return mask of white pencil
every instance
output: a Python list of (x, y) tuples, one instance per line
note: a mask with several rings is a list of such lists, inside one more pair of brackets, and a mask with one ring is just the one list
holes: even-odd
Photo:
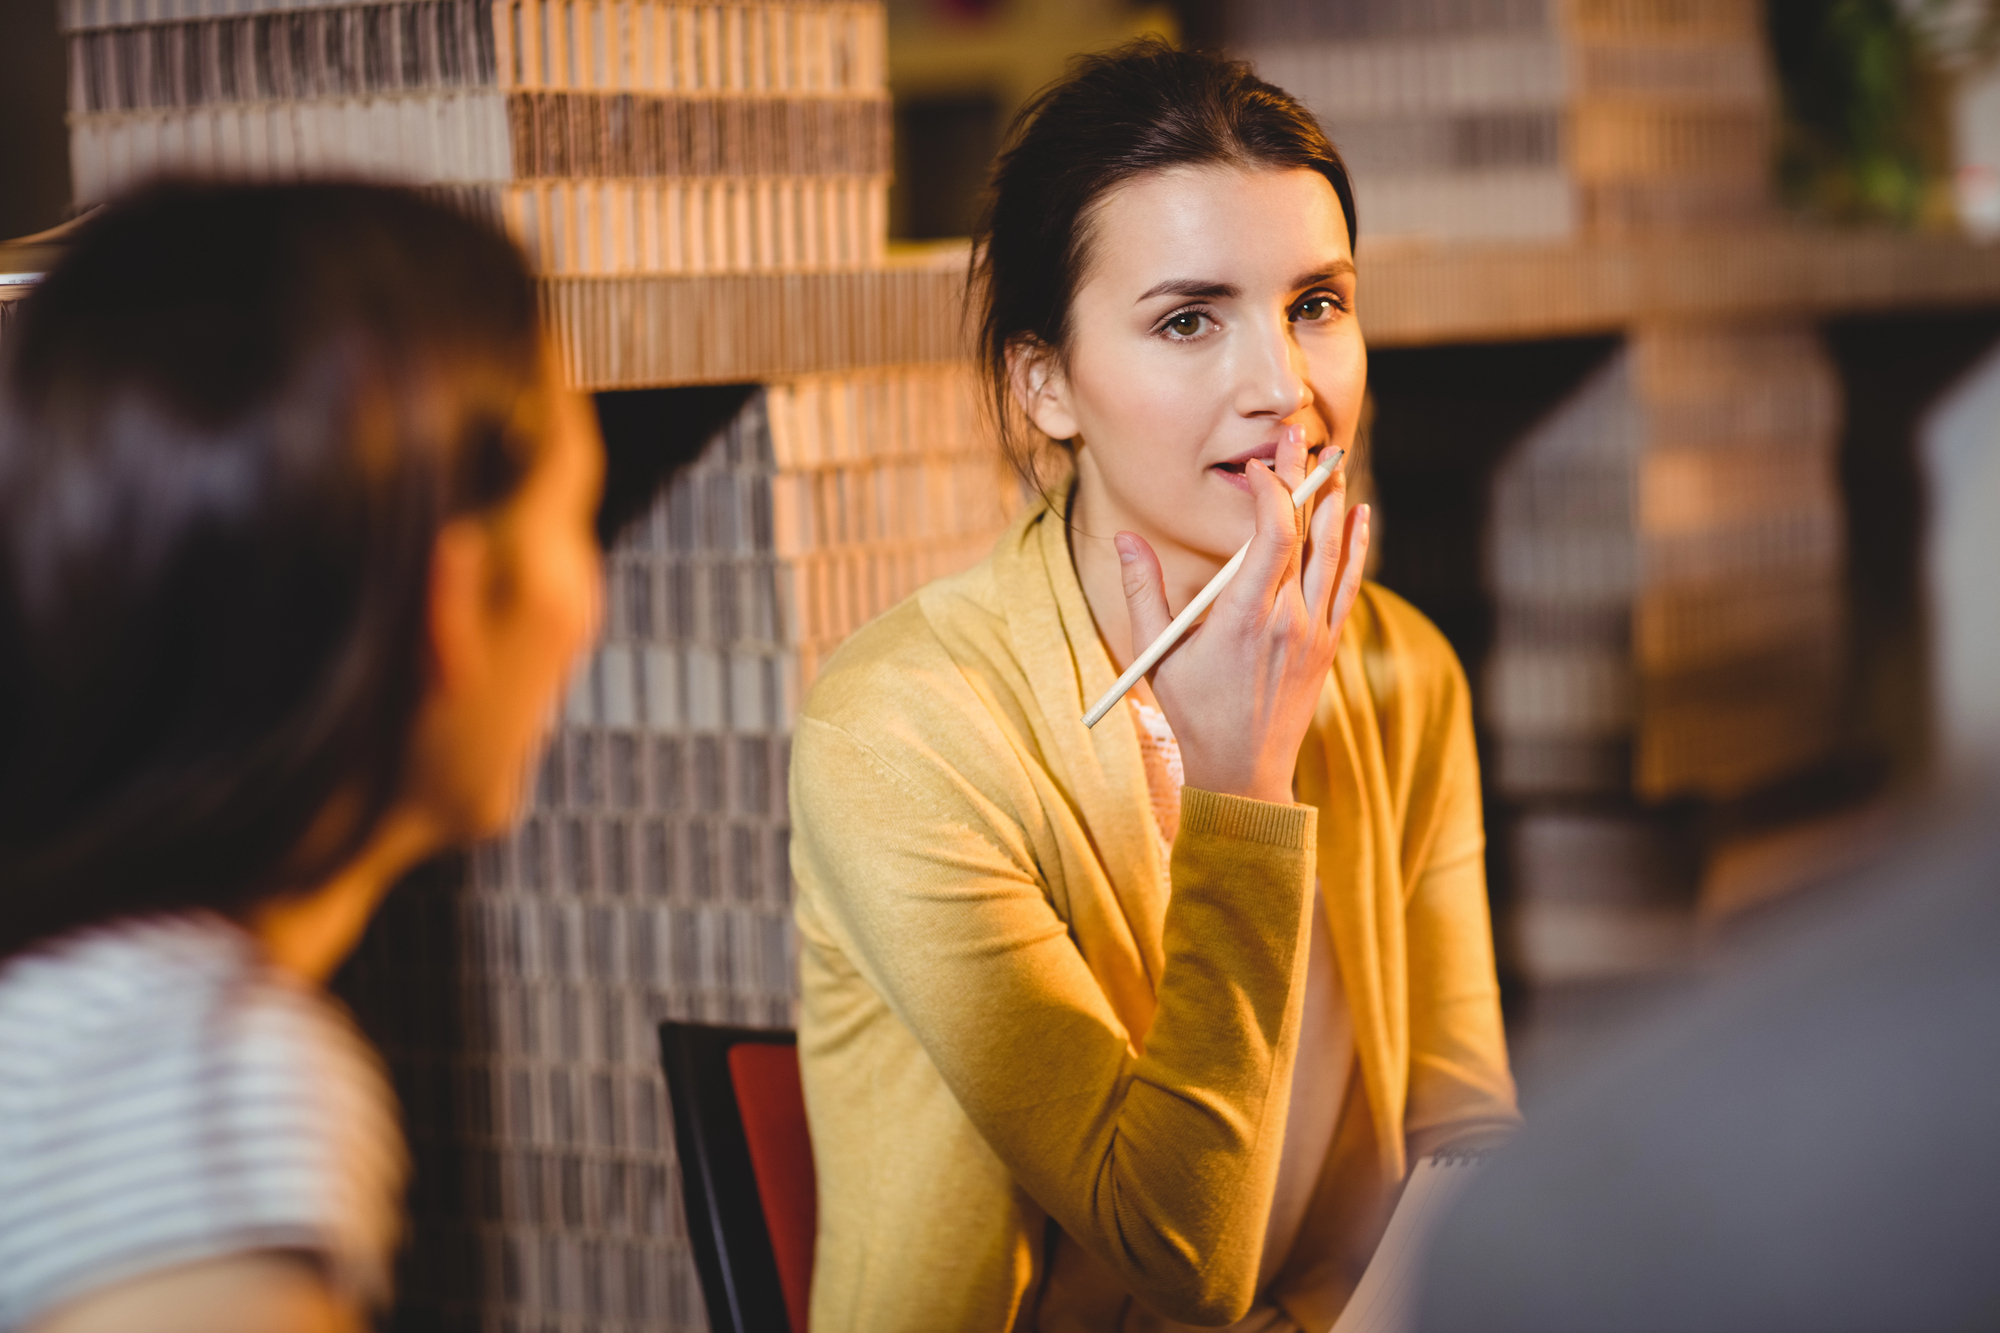
[[(1251, 544), (1247, 541), (1157, 638), (1140, 655), (1115, 683), (1082, 717), (1085, 727), (1094, 727), (1183, 636), (1211, 605), (1240, 569)], [(1333, 449), (1292, 493), (1291, 500), (1296, 509), (1330, 478), (1344, 455), (1344, 450)]]

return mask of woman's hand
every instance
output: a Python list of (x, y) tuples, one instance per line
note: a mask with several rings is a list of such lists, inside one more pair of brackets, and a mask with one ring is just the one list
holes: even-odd
[[(1244, 469), (1256, 503), (1256, 527), (1244, 565), (1199, 626), (1186, 635), (1152, 672), (1151, 687), (1179, 743), (1186, 782), (1203, 790), (1290, 804), (1294, 768), (1349, 611), (1358, 593), (1368, 545), (1368, 506), (1347, 513), (1344, 472), (1337, 471), (1313, 502), (1309, 521), (1302, 521), (1289, 496), (1306, 474), (1307, 455), (1302, 427), (1286, 428), (1272, 468), (1255, 459)], [(1135, 651), (1152, 642), (1171, 620), (1158, 558), (1142, 537), (1123, 531), (1116, 538)]]

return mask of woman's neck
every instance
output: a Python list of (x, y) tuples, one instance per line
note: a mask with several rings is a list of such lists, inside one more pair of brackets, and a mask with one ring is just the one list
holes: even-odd
[(392, 812), (356, 858), (318, 888), (261, 902), (251, 909), (244, 921), (273, 965), (314, 984), (325, 982), (355, 947), (381, 901), (401, 876), (440, 847), (425, 823), (401, 812)]
[(1132, 531), (1147, 539), (1160, 561), (1169, 605), (1177, 614), (1218, 572), (1225, 561), (1158, 538), (1134, 517), (1125, 513), (1088, 474), (1088, 462), (1081, 460), (1069, 501), (1069, 545), (1074, 567), (1097, 629), (1118, 670), (1123, 670), (1146, 645), (1133, 645), (1121, 563), (1113, 540), (1119, 531)]

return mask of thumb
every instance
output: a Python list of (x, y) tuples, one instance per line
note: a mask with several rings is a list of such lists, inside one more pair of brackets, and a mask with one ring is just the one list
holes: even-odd
[(1116, 535), (1115, 543), (1121, 565), (1121, 582), (1127, 605), (1132, 639), (1131, 649), (1135, 659), (1170, 624), (1171, 616), (1164, 590), (1164, 579), (1158, 559), (1148, 543), (1136, 534), (1121, 531)]

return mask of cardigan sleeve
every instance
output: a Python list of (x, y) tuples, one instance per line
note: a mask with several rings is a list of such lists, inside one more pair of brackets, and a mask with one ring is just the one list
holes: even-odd
[(1409, 1092), (1404, 1129), (1413, 1158), (1445, 1148), (1474, 1146), (1509, 1136), (1520, 1124), (1502, 1021), (1485, 873), (1485, 847), (1478, 762), (1465, 673), (1433, 629), (1428, 653), (1425, 738), (1412, 781), (1433, 789), (1413, 794), (1412, 808), (1427, 808), (1427, 838), (1414, 873), (1405, 911), (1411, 1024)]
[(809, 715), (801, 720), (793, 751), (794, 857), (803, 887), (855, 966), (914, 1034), (971, 1121), (1032, 1199), (1161, 1315), (1196, 1324), (1228, 1324), (1249, 1308), (1280, 1151), (1301, 1012), (1318, 812), (1187, 789), (1174, 855), (1157, 1010), (1143, 1044), (1120, 1023), (1050, 900), (1017, 821), (941, 757), (903, 744), (890, 757), (843, 728)]

